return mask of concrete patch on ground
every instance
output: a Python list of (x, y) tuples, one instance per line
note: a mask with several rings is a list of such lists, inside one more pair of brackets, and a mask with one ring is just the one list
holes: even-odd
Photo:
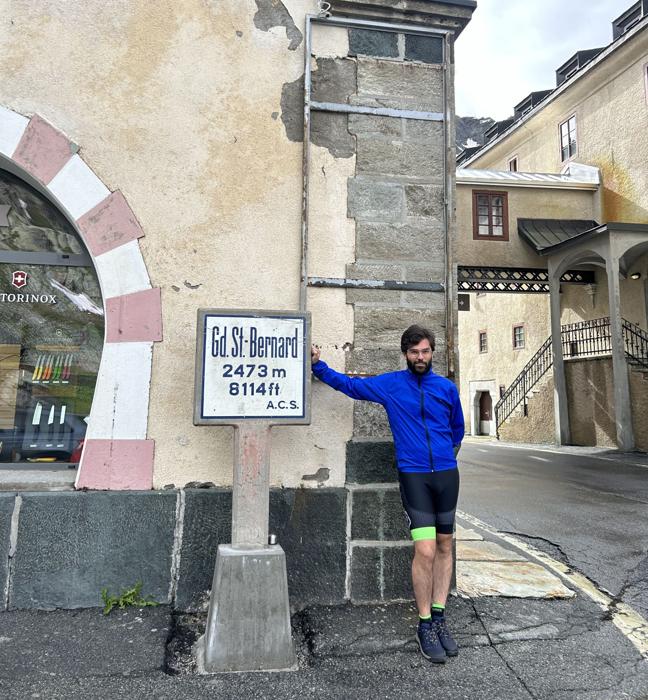
[(468, 529), (458, 524), (457, 523), (455, 537), (457, 541), (483, 540), (483, 537), (474, 530)]
[(493, 542), (481, 541), (459, 541), (457, 544), (457, 559), (460, 561), (525, 561), (524, 557)]
[(483, 596), (497, 596), (521, 598), (569, 598), (575, 596), (574, 592), (562, 584), (560, 580), (539, 565), (528, 562), (476, 561), (457, 561), (457, 589), (460, 595), (472, 598)]

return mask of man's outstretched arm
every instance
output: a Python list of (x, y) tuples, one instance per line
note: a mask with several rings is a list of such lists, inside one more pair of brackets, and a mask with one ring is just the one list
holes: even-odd
[(361, 378), (355, 377), (349, 377), (330, 368), (325, 362), (320, 359), (320, 348), (313, 344), (311, 351), (312, 371), (316, 377), (328, 385), (354, 399), (371, 401), (382, 404), (384, 403), (384, 395), (381, 385), (380, 377)]

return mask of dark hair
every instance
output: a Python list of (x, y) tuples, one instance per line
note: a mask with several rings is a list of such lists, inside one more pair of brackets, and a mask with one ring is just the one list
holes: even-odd
[(406, 353), (408, 349), (425, 339), (429, 340), (432, 351), (435, 349), (435, 338), (434, 333), (419, 325), (415, 324), (406, 329), (401, 338), (401, 352)]

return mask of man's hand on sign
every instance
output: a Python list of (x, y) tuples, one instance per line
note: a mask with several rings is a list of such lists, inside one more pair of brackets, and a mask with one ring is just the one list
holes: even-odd
[(311, 345), (311, 360), (312, 364), (314, 364), (318, 362), (320, 358), (320, 354), (321, 352), (319, 346), (315, 345)]

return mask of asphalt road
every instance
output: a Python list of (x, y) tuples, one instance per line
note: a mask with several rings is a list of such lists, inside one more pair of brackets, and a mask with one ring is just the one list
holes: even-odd
[(502, 531), (516, 535), (584, 574), (600, 588), (633, 607), (648, 619), (648, 460), (646, 456), (599, 451), (588, 455), (585, 450), (549, 450), (513, 447), (487, 442), (465, 442), (460, 454), (461, 488), (459, 509), (476, 517)]

